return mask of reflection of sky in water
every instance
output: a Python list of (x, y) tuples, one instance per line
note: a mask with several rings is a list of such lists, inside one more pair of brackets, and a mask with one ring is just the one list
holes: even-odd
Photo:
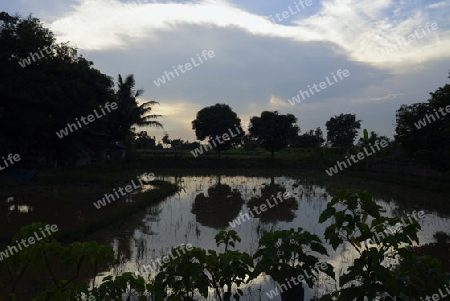
[[(223, 246), (218, 249), (215, 244), (214, 237), (219, 230), (209, 227), (205, 227), (192, 212), (193, 204), (197, 196), (202, 193), (208, 197), (208, 188), (217, 184), (218, 177), (191, 176), (183, 178), (182, 189), (180, 193), (168, 198), (159, 205), (148, 208), (146, 213), (139, 217), (141, 225), (122, 237), (116, 237), (110, 242), (116, 251), (125, 247), (120, 245), (125, 241), (130, 241), (131, 249), (130, 259), (124, 259), (124, 263), (116, 267), (115, 272), (136, 271), (138, 266), (148, 265), (157, 257), (162, 257), (168, 253), (171, 247), (189, 243), (202, 248), (223, 251)], [(308, 184), (298, 180), (284, 177), (276, 177), (274, 183), (282, 186), (295, 197), (299, 204), (294, 219), (290, 222), (262, 223), (257, 217), (244, 222), (235, 228), (243, 242), (237, 244), (237, 248), (251, 254), (256, 250), (258, 241), (264, 232), (300, 227), (317, 235), (325, 242), (323, 233), (330, 222), (322, 224), (318, 223), (319, 216), (331, 199), (325, 188)], [(237, 189), (240, 193), (240, 197), (246, 202), (240, 207), (240, 212), (245, 213), (249, 211), (245, 204), (253, 197), (261, 195), (261, 189), (266, 185), (270, 185), (270, 178), (234, 176), (230, 177), (222, 176), (220, 181), (221, 185), (229, 185), (232, 190)], [(423, 230), (418, 233), (421, 244), (434, 241), (432, 235), (439, 230), (449, 230), (450, 218), (441, 218), (434, 214), (426, 214), (425, 218), (420, 221)], [(341, 274), (358, 254), (351, 247), (345, 246), (333, 251), (329, 245), (325, 243), (330, 256), (324, 259), (334, 266), (336, 273)], [(260, 295), (263, 301), (269, 299), (265, 293), (270, 291), (275, 285), (266, 278), (256, 280), (250, 287), (250, 291), (244, 290), (248, 296), (243, 300), (259, 300)], [(321, 278), (315, 290), (305, 289), (305, 301), (322, 291), (331, 289)], [(391, 215), (396, 208), (396, 204), (375, 199), (386, 211), (383, 215)], [(227, 209), (222, 207), (209, 208), (211, 214), (219, 215)], [(164, 179), (175, 182), (174, 177)], [(280, 300), (278, 297), (271, 300)]]

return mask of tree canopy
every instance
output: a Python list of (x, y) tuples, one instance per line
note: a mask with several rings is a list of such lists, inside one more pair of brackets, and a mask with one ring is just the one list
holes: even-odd
[[(197, 139), (203, 141), (206, 137), (216, 145), (214, 147), (220, 156), (221, 151), (228, 150), (234, 145), (239, 144), (244, 133), (242, 128), (240, 128), (241, 120), (228, 104), (215, 104), (215, 105), (204, 108), (197, 112), (196, 119), (192, 121), (192, 127), (195, 131)], [(227, 133), (230, 139), (226, 140), (220, 138)], [(222, 143), (218, 142), (222, 140)]]
[(274, 153), (288, 146), (288, 143), (291, 138), (297, 135), (300, 129), (296, 124), (297, 119), (293, 114), (280, 115), (277, 110), (273, 112), (267, 111), (262, 112), (260, 117), (255, 116), (250, 119), (252, 126), (250, 129), (250, 134), (258, 140), (265, 149), (271, 152), (272, 160), (274, 157)]
[(332, 146), (336, 146), (340, 147), (349, 148), (352, 146), (355, 139), (357, 135), (357, 131), (361, 126), (361, 121), (356, 119), (356, 114), (340, 114), (339, 116), (333, 116), (330, 120), (326, 122), (327, 134), (327, 138), (328, 142), (330, 142)]
[[(87, 115), (104, 103), (113, 100), (113, 84), (112, 79), (92, 67), (93, 63), (78, 55), (76, 49), (64, 44), (56, 45), (54, 36), (48, 29), (44, 28), (39, 20), (30, 16), (24, 19), (1, 12), (0, 17), (4, 28), (0, 35), (0, 72), (2, 80), (0, 84), (2, 95), (0, 110), (0, 124), (5, 134), (0, 137), (0, 144), (3, 152), (15, 151), (28, 154), (32, 145), (34, 151), (38, 151), (48, 157), (57, 156), (74, 140), (78, 139), (85, 131), (76, 131), (64, 139), (59, 139), (54, 133), (65, 127), (68, 122), (74, 123), (76, 118)], [(104, 117), (83, 130), (104, 130), (106, 126), (106, 121)], [(23, 68), (19, 62), (28, 58), (31, 63)], [(53, 51), (48, 52), (40, 50), (51, 46)]]
[(450, 118), (444, 116), (450, 112), (450, 85), (447, 84), (439, 88), (434, 92), (430, 92), (430, 97), (427, 103), (419, 103), (408, 105), (403, 105), (396, 111), (396, 130), (395, 139), (401, 145), (408, 155), (424, 161), (442, 170), (450, 170)]
[[(112, 141), (126, 142), (133, 125), (162, 126), (154, 119), (160, 116), (150, 114), (151, 106), (157, 103), (153, 101), (137, 104), (136, 99), (143, 90), (134, 91), (134, 77), (130, 74), (124, 81), (119, 74), (118, 92), (114, 92), (114, 80), (93, 67), (93, 63), (77, 53), (77, 49), (65, 43), (57, 44), (53, 33), (48, 29), (43, 27), (39, 19), (30, 16), (24, 19), (17, 16), (12, 16), (5, 12), (0, 12), (0, 23), (3, 23), (0, 35), (0, 87), (2, 94), (0, 105), (0, 126), (3, 130), (0, 136), (0, 149), (1, 153), (14, 152), (44, 156), (49, 160), (56, 159), (68, 159), (69, 154), (74, 145), (87, 140), (91, 135), (100, 133)], [(105, 104), (117, 103), (118, 109), (101, 114)], [(81, 120), (91, 114), (97, 117), (94, 121), (87, 122)], [(69, 123), (77, 127), (75, 131), (68, 131)], [(69, 135), (56, 135), (65, 129)], [(94, 111), (100, 112), (100, 116), (95, 115)]]
[(321, 146), (325, 141), (323, 137), (323, 133), (320, 127), (318, 127), (315, 131), (311, 129), (309, 132), (306, 132), (302, 135), (297, 136), (290, 140), (290, 147), (297, 148), (316, 148)]

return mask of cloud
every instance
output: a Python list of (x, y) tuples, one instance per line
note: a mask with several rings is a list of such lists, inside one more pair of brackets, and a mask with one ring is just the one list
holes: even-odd
[(384, 102), (390, 100), (395, 99), (401, 96), (403, 96), (406, 94), (395, 94), (391, 93), (381, 97), (374, 97), (366, 99), (356, 99), (352, 100), (352, 102), (357, 103), (377, 102)]
[[(141, 1), (142, 5), (130, 5), (113, 0), (66, 0), (59, 2), (57, 7), (50, 6), (57, 0), (50, 0), (44, 4), (36, 0), (21, 2), (6, 0), (14, 4), (14, 11), (30, 10), (29, 2), (39, 9), (36, 14), (55, 34), (59, 42), (66, 41), (79, 48), (82, 55), (95, 63), (94, 67), (111, 76), (134, 74), (137, 86), (145, 90), (144, 97), (154, 98), (162, 104), (154, 106), (153, 113), (164, 115), (160, 120), (165, 129), (147, 128), (150, 136), (162, 136), (166, 130), (172, 138), (196, 140), (191, 124), (199, 109), (218, 103), (228, 103), (245, 124), (252, 116), (260, 116), (262, 111), (278, 111), (282, 114), (293, 113), (303, 128), (323, 127), (329, 117), (343, 113), (354, 113), (364, 121), (365, 128), (372, 128), (382, 135), (391, 136), (396, 110), (403, 104), (426, 101), (428, 93), (447, 81), (450, 36), (447, 18), (442, 2), (430, 5), (419, 1), (369, 0), (335, 0), (313, 1), (313, 6), (289, 18), (289, 23), (275, 24), (267, 17), (287, 8), (287, 4), (268, 0), (260, 2), (234, 0), (227, 1), (185, 0)], [(293, 107), (286, 101), (314, 83), (319, 83), (337, 69), (347, 69), (352, 73), (350, 77), (306, 99)], [(152, 82), (179, 64), (185, 64), (204, 50), (213, 50), (217, 57), (159, 87)], [(436, 22), (440, 28), (392, 52), (381, 58), (379, 52), (420, 29), (428, 22)]]
[(125, 47), (124, 37), (152, 37), (153, 32), (163, 30), (169, 31), (175, 29), (179, 26), (185, 24), (214, 25), (218, 27), (239, 27), (255, 34), (271, 32), (280, 32), (281, 26), (271, 29), (271, 22), (264, 17), (257, 16), (234, 7), (225, 1), (213, 0), (208, 0), (197, 3), (150, 3), (139, 5), (128, 5), (112, 0), (98, 0), (94, 1), (84, 0), (73, 11), (50, 25), (52, 29), (61, 39), (69, 40), (84, 49), (104, 49), (114, 47)]
[(273, 95), (272, 94), (269, 100), (269, 106), (274, 108), (277, 109), (280, 107), (291, 107), (291, 106), (287, 101), (283, 101), (283, 100)]
[(375, 1), (371, 0), (345, 1), (336, 0), (322, 1), (322, 6), (315, 15), (293, 21), (291, 25), (274, 24), (265, 16), (260, 16), (243, 10), (226, 1), (218, 0), (208, 0), (192, 3), (148, 3), (140, 5), (128, 5), (112, 0), (84, 0), (59, 19), (50, 24), (50, 28), (56, 33), (61, 40), (68, 40), (83, 49), (92, 49), (96, 50), (127, 47), (128, 39), (156, 39), (156, 32), (180, 30), (180, 26), (188, 24), (206, 26), (213, 26), (217, 28), (237, 28), (251, 34), (270, 38), (275, 37), (301, 42), (321, 41), (331, 43), (334, 51), (348, 56), (350, 60), (365, 62), (372, 64), (382, 64), (387, 61), (403, 63), (413, 60), (429, 60), (444, 56), (449, 57), (450, 36), (448, 30), (443, 28), (391, 55), (387, 58), (379, 56), (380, 51), (421, 26), (430, 20), (430, 14), (417, 8), (410, 11), (410, 17), (394, 24), (389, 16), (384, 15), (386, 10), (393, 9), (399, 17), (402, 11), (390, 0)]
[(438, 8), (444, 6), (445, 6), (448, 4), (444, 1), (436, 3), (435, 3), (428, 6), (430, 8)]
[(164, 129), (160, 129), (152, 127), (142, 126), (144, 127), (136, 127), (136, 132), (144, 131), (148, 131), (149, 135), (151, 136), (155, 135), (155, 132), (159, 134), (158, 136), (163, 136), (163, 132), (168, 132), (171, 138), (175, 139), (180, 137), (184, 139), (189, 136), (189, 140), (195, 140), (195, 134), (192, 128), (191, 122), (194, 120), (197, 112), (201, 108), (197, 105), (181, 100), (172, 100), (166, 101), (166, 100), (157, 105), (152, 106), (152, 114), (162, 115), (162, 118), (155, 119), (163, 124)]
[(379, 53), (387, 46), (391, 45), (404, 36), (412, 33), (417, 28), (429, 21), (429, 14), (418, 9), (410, 9), (409, 17), (399, 22), (394, 18), (400, 16), (400, 12), (393, 18), (384, 14), (389, 9), (397, 9), (391, 0), (371, 1), (372, 0), (354, 1), (322, 1), (323, 8), (319, 13), (305, 20), (295, 22), (300, 26), (306, 27), (319, 34), (321, 40), (332, 42), (337, 45), (353, 60), (370, 63), (375, 65), (384, 63), (388, 61), (403, 63), (413, 60), (429, 60), (441, 57), (444, 50), (450, 46), (448, 31), (435, 32), (413, 44), (407, 45), (400, 51), (393, 52), (388, 58), (380, 57)]

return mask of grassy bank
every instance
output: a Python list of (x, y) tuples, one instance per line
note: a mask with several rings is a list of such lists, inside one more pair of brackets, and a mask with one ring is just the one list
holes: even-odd
[[(153, 170), (176, 170), (180, 169), (205, 170), (219, 170), (223, 171), (232, 170), (267, 170), (282, 169), (287, 171), (294, 170), (312, 170), (320, 172), (327, 176), (325, 170), (335, 165), (337, 161), (344, 161), (345, 154), (321, 152), (317, 150), (285, 149), (275, 155), (275, 160), (271, 160), (269, 153), (262, 150), (246, 151), (233, 149), (223, 153), (220, 161), (216, 153), (211, 152), (195, 157), (188, 151), (165, 151), (140, 153), (139, 161), (141, 166), (151, 166)], [(330, 178), (345, 176), (375, 180), (428, 190), (450, 193), (450, 173), (439, 172), (417, 162), (403, 157), (389, 156), (378, 156), (354, 164), (332, 176)]]
[(111, 204), (99, 209), (93, 209), (95, 213), (89, 216), (89, 221), (81, 224), (77, 227), (72, 229), (67, 229), (61, 233), (62, 239), (81, 240), (86, 236), (99, 229), (114, 224), (119, 224), (129, 217), (131, 215), (147, 207), (152, 204), (156, 204), (162, 201), (167, 197), (174, 194), (178, 191), (178, 186), (168, 182), (155, 180), (150, 183), (156, 188), (153, 189), (137, 193), (133, 201), (125, 205), (121, 204), (114, 206), (116, 204)]

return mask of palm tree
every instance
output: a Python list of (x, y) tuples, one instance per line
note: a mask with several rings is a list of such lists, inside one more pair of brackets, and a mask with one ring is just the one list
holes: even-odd
[(146, 101), (139, 105), (136, 99), (145, 92), (141, 89), (135, 90), (135, 81), (133, 75), (129, 75), (123, 80), (121, 75), (119, 73), (118, 80), (118, 89), (115, 96), (118, 105), (118, 109), (114, 111), (112, 128), (115, 128), (113, 135), (118, 141), (124, 142), (127, 147), (131, 144), (131, 139), (129, 139), (134, 133), (135, 129), (132, 125), (141, 126), (148, 126), (152, 127), (163, 128), (162, 124), (154, 119), (162, 117), (162, 115), (151, 114), (152, 106), (160, 103), (155, 101)]

